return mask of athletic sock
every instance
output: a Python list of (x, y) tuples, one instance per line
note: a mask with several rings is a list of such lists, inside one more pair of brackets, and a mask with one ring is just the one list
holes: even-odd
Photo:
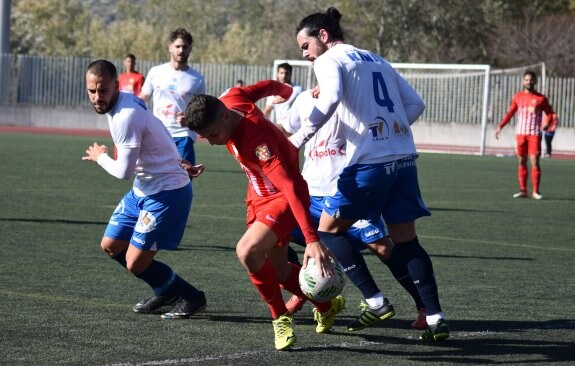
[(136, 276), (151, 286), (155, 294), (158, 295), (169, 297), (179, 296), (187, 300), (190, 300), (198, 296), (200, 291), (177, 275), (169, 266), (161, 262), (154, 260), (147, 269)]
[(430, 258), (428, 254), (420, 244), (417, 237), (410, 241), (402, 243), (396, 243), (396, 247), (405, 259), (409, 273), (417, 288), (422, 301), (425, 306), (428, 314), (436, 314), (442, 311), (440, 305), (438, 291), (433, 270), (433, 266)]
[(286, 307), (283, 299), (276, 272), (271, 262), (266, 257), (264, 264), (260, 270), (255, 273), (248, 272), (251, 281), (259, 292), (261, 297), (268, 305), (273, 319), (277, 319), (288, 311)]
[(125, 250), (114, 256), (111, 256), (111, 258), (119, 263), (122, 267), (127, 268), (126, 256), (127, 250)]
[(527, 190), (527, 184), (528, 170), (526, 165), (519, 164), (518, 169), (518, 177), (520, 188), (521, 191), (526, 192)]
[(532, 182), (533, 192), (539, 193), (539, 188), (541, 176), (541, 171), (540, 167), (534, 166), (531, 169), (531, 176)]
[(372, 297), (373, 298), (366, 298), (365, 300), (369, 307), (374, 308), (378, 308), (382, 306), (384, 302), (384, 294), (381, 292)]
[(444, 315), (441, 311), (440, 313), (429, 315), (426, 316), (426, 321), (428, 325), (434, 325), (438, 323), (439, 321), (440, 320), (445, 319)]
[(410, 295), (414, 301), (418, 310), (425, 307), (415, 284), (409, 273), (406, 260), (405, 259), (396, 245), (394, 245), (390, 257), (384, 262), (394, 277), (399, 283)]
[(318, 232), (322, 243), (333, 253), (342, 265), (346, 274), (350, 280), (361, 292), (364, 298), (371, 298), (380, 292), (380, 290), (374, 280), (369, 270), (362, 254), (354, 248), (347, 238), (345, 233), (341, 234), (337, 233)]

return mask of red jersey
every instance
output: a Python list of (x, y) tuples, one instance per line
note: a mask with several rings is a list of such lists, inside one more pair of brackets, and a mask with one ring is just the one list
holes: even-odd
[(540, 93), (534, 92), (531, 93), (523, 91), (514, 95), (511, 102), (510, 108), (501, 121), (499, 127), (501, 128), (508, 123), (517, 111), (518, 115), (516, 127), (516, 135), (541, 135), (543, 112), (545, 112), (547, 121), (550, 119), (552, 112), (551, 106), (550, 106), (546, 97)]
[(144, 76), (141, 74), (136, 72), (134, 73), (123, 73), (119, 75), (119, 87), (120, 91), (129, 92), (138, 96), (140, 95), (141, 91), (144, 81)]
[(226, 146), (236, 159), (246, 174), (249, 181), (247, 196), (247, 200), (255, 200), (275, 196), (279, 199), (286, 199), (302, 231), (307, 243), (319, 240), (309, 210), (309, 194), (307, 185), (300, 172), (299, 165), (299, 152), (289, 141), (282, 132), (264, 117), (263, 113), (254, 103), (267, 96), (278, 95), (288, 99), (292, 92), (292, 88), (288, 85), (270, 79), (250, 86), (231, 88), (218, 98), (229, 108), (240, 112), (245, 115)]

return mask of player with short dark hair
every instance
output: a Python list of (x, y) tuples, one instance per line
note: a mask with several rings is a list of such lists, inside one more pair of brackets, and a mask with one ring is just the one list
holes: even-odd
[[(249, 182), (246, 200), (247, 208), (247, 230), (238, 243), (236, 249), (237, 256), (247, 271), (251, 281), (269, 307), (273, 320), (276, 349), (282, 350), (292, 346), (295, 341), (291, 317), (282, 298), (281, 288), (299, 296), (305, 296), (300, 288), (298, 278), (301, 267), (286, 260), (290, 231), (299, 224), (305, 238), (304, 267), (312, 256), (324, 275), (332, 273), (330, 254), (319, 240), (309, 210), (309, 193), (305, 182), (299, 171), (299, 153), (278, 128), (268, 121), (254, 103), (269, 95), (279, 95), (287, 100), (293, 90), (287, 85), (270, 80), (239, 88), (231, 88), (218, 98), (204, 94), (193, 97), (186, 110), (184, 124), (214, 145), (225, 145), (247, 175)], [(314, 317), (317, 322), (316, 332), (325, 333), (331, 329), (336, 316), (345, 306), (345, 301), (341, 295), (328, 302), (315, 302)]]
[(140, 95), (143, 84), (145, 79), (144, 76), (135, 69), (136, 63), (136, 56), (130, 53), (125, 56), (124, 61), (124, 73), (119, 74), (119, 85), (121, 91), (129, 92), (138, 96)]
[(154, 290), (154, 296), (135, 305), (133, 310), (140, 313), (152, 313), (167, 305), (173, 305), (173, 309), (161, 316), (165, 319), (187, 318), (206, 308), (205, 294), (180, 277), (167, 265), (154, 259), (159, 250), (177, 250), (183, 235), (189, 214), (193, 194), (189, 176), (180, 163), (180, 158), (169, 133), (161, 122), (147, 108), (146, 104), (138, 97), (130, 93), (120, 92), (115, 65), (106, 60), (97, 60), (89, 65), (85, 73), (88, 97), (96, 112), (107, 116), (112, 139), (117, 148), (117, 160), (110, 157), (106, 146), (95, 143), (87, 149), (83, 160), (96, 162), (110, 174), (118, 179), (130, 179), (135, 176), (132, 189), (126, 193), (111, 216), (100, 245), (107, 254), (135, 276), (148, 284)]
[[(526, 70), (523, 75), (523, 90), (513, 96), (508, 112), (506, 113), (496, 129), (495, 134), (496, 139), (498, 139), (502, 128), (510, 122), (514, 114), (518, 111), (518, 117), (515, 130), (516, 136), (516, 154), (519, 162), (518, 169), (518, 178), (520, 191), (512, 196), (515, 198), (523, 198), (527, 197), (527, 181), (528, 177), (527, 158), (529, 157), (531, 164), (532, 197), (538, 200), (543, 198), (539, 190), (541, 175), (540, 161), (541, 149), (542, 131), (546, 131), (550, 123), (553, 111), (546, 97), (534, 89), (537, 82), (537, 74), (532, 70)], [(543, 111), (546, 115), (545, 122), (543, 122)]]
[(270, 96), (266, 98), (266, 102), (263, 111), (265, 116), (271, 121), (279, 125), (283, 123), (288, 117), (292, 105), (295, 99), (302, 91), (302, 87), (292, 82), (292, 73), (293, 67), (288, 63), (282, 63), (277, 66), (276, 75), (276, 80), (292, 87), (293, 91), (289, 99), (285, 100), (279, 96)]

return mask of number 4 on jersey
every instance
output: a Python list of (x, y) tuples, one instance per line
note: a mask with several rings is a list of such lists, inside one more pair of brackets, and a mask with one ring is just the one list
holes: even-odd
[(381, 72), (372, 72), (373, 81), (373, 85), (374, 97), (377, 104), (382, 107), (386, 107), (390, 113), (394, 113), (394, 104), (389, 96), (385, 81)]

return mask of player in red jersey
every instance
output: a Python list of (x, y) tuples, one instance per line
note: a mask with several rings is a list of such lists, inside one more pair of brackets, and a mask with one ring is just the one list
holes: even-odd
[(119, 75), (119, 86), (121, 91), (129, 92), (138, 96), (140, 95), (141, 91), (144, 81), (144, 76), (140, 73), (135, 70), (136, 61), (136, 57), (132, 54), (126, 54), (124, 61), (124, 68), (125, 72)]
[[(520, 191), (512, 196), (516, 198), (523, 198), (527, 197), (527, 180), (528, 176), (527, 161), (528, 155), (531, 163), (532, 195), (533, 199), (542, 199), (539, 189), (541, 174), (540, 161), (541, 149), (542, 131), (547, 129), (549, 124), (552, 111), (551, 107), (546, 97), (534, 90), (537, 80), (536, 72), (529, 70), (523, 74), (523, 90), (513, 96), (509, 110), (505, 115), (501, 121), (495, 132), (496, 139), (498, 139), (502, 128), (508, 123), (516, 112), (518, 112), (516, 128), (516, 153), (519, 161), (518, 176)], [(543, 112), (545, 112), (545, 121), (543, 124)]]
[(557, 126), (559, 122), (556, 112), (553, 112), (551, 116), (550, 121), (548, 127), (544, 132), (544, 138), (546, 147), (546, 151), (545, 152), (544, 157), (549, 158), (553, 157), (552, 156), (552, 141), (554, 137)]
[[(277, 94), (288, 100), (292, 92), (292, 87), (269, 79), (253, 85), (228, 89), (219, 99), (205, 94), (196, 95), (187, 106), (184, 119), (185, 125), (205, 138), (213, 145), (225, 145), (241, 166), (249, 180), (246, 202), (247, 206), (247, 230), (237, 244), (236, 251), (238, 258), (248, 272), (251, 281), (270, 308), (274, 327), (276, 349), (281, 350), (292, 346), (295, 341), (292, 325), (292, 318), (286, 307), (282, 297), (281, 288), (299, 296), (304, 296), (299, 286), (298, 278), (301, 267), (286, 261), (290, 231), (299, 224), (305, 238), (304, 267), (309, 258), (314, 258), (324, 274), (331, 274), (330, 253), (319, 240), (309, 209), (310, 200), (307, 185), (300, 172), (298, 151), (287, 139), (280, 130), (267, 120), (254, 103), (264, 97)], [(339, 296), (329, 302), (319, 303), (315, 301), (314, 317), (317, 322), (316, 332), (323, 333), (331, 330), (336, 314), (345, 308), (345, 300)]]

